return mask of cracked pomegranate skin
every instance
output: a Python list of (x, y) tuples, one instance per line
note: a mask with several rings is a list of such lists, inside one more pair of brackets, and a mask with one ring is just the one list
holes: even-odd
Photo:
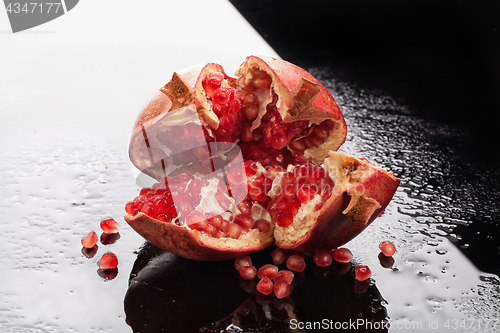
[[(309, 252), (317, 252), (338, 247), (353, 238), (368, 226), (385, 208), (396, 191), (399, 181), (390, 173), (366, 161), (335, 152), (345, 142), (346, 124), (337, 103), (324, 86), (304, 70), (286, 61), (265, 57), (248, 56), (236, 73), (237, 78), (229, 77), (220, 65), (211, 63), (174, 73), (171, 80), (154, 93), (141, 111), (134, 126), (129, 147), (129, 155), (132, 162), (138, 169), (159, 181), (155, 189), (146, 189), (133, 201), (127, 204), (125, 219), (130, 226), (155, 246), (187, 258), (205, 261), (218, 261), (246, 255), (274, 244), (283, 248)], [(246, 168), (246, 185), (234, 184), (225, 176), (236, 162), (235, 156), (239, 156)], [(296, 177), (295, 189), (297, 194), (280, 194), (282, 177), (300, 175), (301, 169), (305, 175)], [(218, 179), (208, 182), (196, 191), (188, 193), (193, 182), (189, 177), (207, 177), (207, 166), (211, 176)], [(186, 186), (177, 189), (169, 184), (173, 177), (189, 174)], [(248, 195), (235, 201), (237, 192), (248, 185)], [(175, 204), (175, 209), (166, 215), (164, 207)], [(214, 195), (218, 203), (208, 203)], [(326, 186), (314, 187), (319, 180)], [(289, 211), (283, 212), (283, 207), (292, 207)], [(174, 193), (182, 202), (176, 202)], [(249, 161), (254, 169), (248, 169)]]

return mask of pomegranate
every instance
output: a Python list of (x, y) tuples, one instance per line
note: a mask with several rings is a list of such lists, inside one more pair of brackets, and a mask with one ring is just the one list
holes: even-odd
[(240, 257), (267, 247), (274, 243), (281, 248), (299, 251), (320, 252), (340, 246), (356, 236), (380, 214), (390, 201), (399, 183), (392, 174), (366, 161), (335, 152), (345, 140), (346, 125), (339, 107), (323, 85), (301, 68), (282, 60), (265, 57), (249, 56), (236, 72), (237, 78), (229, 77), (220, 65), (212, 63), (177, 73), (153, 95), (143, 108), (135, 124), (129, 147), (130, 159), (137, 168), (159, 181), (150, 188), (142, 189), (138, 197), (126, 204), (126, 221), (143, 237), (160, 248), (190, 259), (212, 261)]

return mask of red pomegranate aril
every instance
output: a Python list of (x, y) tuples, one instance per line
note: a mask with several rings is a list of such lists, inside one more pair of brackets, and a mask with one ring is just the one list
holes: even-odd
[(315, 262), (317, 266), (323, 267), (327, 267), (331, 265), (333, 259), (331, 255), (328, 251), (323, 251), (315, 254), (314, 259)]
[(226, 177), (230, 184), (237, 184), (241, 183), (246, 180), (245, 176), (240, 168), (232, 168)]
[(146, 202), (141, 208), (141, 212), (142, 212), (147, 215), (151, 217), (155, 217), (157, 214), (156, 210), (152, 202)]
[(295, 141), (290, 142), (289, 147), (291, 149), (297, 151), (304, 151), (306, 147), (305, 146), (303, 142), (299, 140)]
[(242, 229), (239, 225), (231, 223), (228, 227), (226, 231), (227, 235), (231, 238), (236, 239), (238, 239), (242, 233)]
[(274, 289), (274, 285), (272, 281), (267, 277), (263, 277), (259, 282), (256, 287), (257, 290), (261, 293), (265, 295), (268, 295), (272, 293)]
[(282, 280), (280, 280), (274, 283), (274, 290), (275, 296), (279, 299), (281, 299), (288, 296), (290, 293), (290, 284), (286, 282), (288, 281)]
[(257, 270), (254, 266), (248, 265), (250, 266), (245, 266), (238, 270), (243, 279), (248, 280), (250, 280), (254, 278), (257, 274)]
[(112, 218), (107, 218), (109, 219), (105, 219), (100, 222), (100, 226), (104, 233), (110, 234), (119, 232), (120, 228), (120, 225)]
[(277, 275), (279, 270), (277, 266), (275, 265), (270, 264), (266, 264), (260, 268), (259, 269), (257, 273), (258, 278), (261, 279), (264, 277), (267, 277), (272, 280)]
[(218, 237), (216, 235), (218, 229), (212, 224), (207, 222), (207, 224), (203, 231), (208, 234), (214, 237)]
[(257, 187), (250, 187), (248, 191), (248, 193), (251, 199), (257, 201), (261, 202), (265, 202), (267, 200), (267, 196), (266, 194), (261, 188)]
[(371, 271), (368, 266), (364, 266), (362, 265), (360, 266), (356, 266), (355, 269), (355, 278), (359, 281), (364, 281), (371, 277)]
[(278, 225), (278, 226), (282, 227), (286, 227), (290, 226), (293, 222), (293, 214), (287, 211), (279, 211), (273, 218)]
[(316, 194), (314, 190), (310, 184), (304, 184), (298, 189), (297, 193), (297, 197), (302, 203), (306, 203), (313, 199)]
[(384, 255), (388, 257), (389, 257), (395, 254), (396, 250), (395, 246), (392, 242), (388, 241), (384, 241), (379, 244), (379, 248)]
[(156, 218), (157, 219), (163, 222), (171, 222), (171, 217), (167, 214), (158, 214)]
[(285, 250), (280, 248), (275, 248), (271, 253), (272, 259), (275, 265), (279, 265), (285, 262), (288, 258), (288, 251)]
[(224, 74), (217, 72), (213, 72), (215, 73), (210, 74), (210, 76), (203, 81), (203, 87), (209, 96), (212, 96), (213, 91), (219, 88), (224, 78)]
[(250, 215), (246, 214), (241, 214), (237, 216), (236, 216), (234, 220), (234, 223), (240, 226), (243, 230), (247, 231), (253, 228), (255, 221)]
[(213, 102), (219, 104), (225, 104), (229, 102), (230, 100), (231, 93), (229, 89), (231, 88), (219, 88), (215, 90), (214, 90), (211, 97)]
[(292, 283), (294, 277), (294, 273), (288, 270), (280, 270), (276, 276), (274, 278), (274, 282), (278, 282), (279, 280), (283, 280), (290, 284)]
[(98, 241), (98, 237), (95, 231), (91, 231), (85, 236), (81, 239), (81, 243), (84, 248), (92, 248)]
[(255, 223), (253, 228), (257, 229), (261, 232), (263, 233), (267, 233), (270, 231), (271, 227), (271, 226), (270, 222), (264, 219), (258, 219)]
[(116, 256), (113, 252), (105, 252), (97, 263), (98, 267), (103, 270), (116, 268), (118, 264), (118, 260)]
[(243, 256), (235, 259), (234, 265), (237, 270), (239, 270), (244, 267), (248, 266), (252, 266), (252, 261), (250, 257), (248, 256)]
[(326, 122), (322, 122), (321, 124), (315, 126), (313, 130), (314, 133), (323, 140), (327, 138), (330, 130)]
[(351, 261), (353, 257), (353, 255), (351, 251), (349, 249), (345, 248), (338, 248), (333, 251), (333, 257), (335, 261), (343, 263), (347, 263)]
[(136, 215), (138, 211), (138, 209), (134, 208), (134, 203), (132, 202), (128, 202), (125, 206), (125, 210), (127, 214), (132, 215)]
[(304, 258), (298, 255), (294, 254), (295, 255), (292, 255), (287, 259), (286, 264), (287, 268), (292, 271), (301, 272), (305, 269), (306, 265)]

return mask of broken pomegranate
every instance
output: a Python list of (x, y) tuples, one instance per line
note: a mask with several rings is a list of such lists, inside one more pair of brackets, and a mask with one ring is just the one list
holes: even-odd
[(143, 237), (158, 247), (190, 259), (212, 261), (240, 257), (267, 247), (274, 243), (281, 248), (299, 251), (320, 252), (341, 246), (361, 232), (380, 214), (390, 201), (399, 183), (392, 174), (366, 161), (335, 152), (345, 140), (346, 126), (341, 111), (327, 89), (306, 71), (285, 61), (272, 58), (249, 56), (236, 72), (237, 78), (229, 77), (220, 66), (212, 63), (174, 74), (171, 80), (155, 92), (138, 117), (131, 138), (129, 152), (132, 163), (141, 171), (159, 181), (151, 187), (142, 189), (137, 197), (125, 206), (125, 220)]

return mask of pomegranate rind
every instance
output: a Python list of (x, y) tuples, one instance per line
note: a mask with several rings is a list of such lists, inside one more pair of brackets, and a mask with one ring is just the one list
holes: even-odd
[(269, 232), (264, 234), (254, 230), (249, 231), (243, 240), (238, 240), (227, 238), (216, 238), (202, 234), (198, 231), (174, 224), (157, 220), (148, 216), (141, 212), (134, 216), (130, 215), (125, 216), (126, 222), (138, 233), (144, 238), (157, 247), (185, 258), (202, 261), (218, 261), (232, 259), (250, 254), (268, 247), (273, 244), (273, 227)]
[(256, 68), (265, 72), (271, 76), (272, 80), (271, 88), (277, 93), (279, 99), (277, 104), (278, 110), (281, 115), (284, 122), (289, 122), (302, 120), (317, 121), (318, 123), (327, 119), (333, 120), (335, 125), (322, 145), (306, 149), (303, 155), (311, 157), (314, 163), (320, 164), (327, 155), (330, 150), (336, 151), (345, 141), (347, 131), (347, 127), (344, 118), (340, 109), (333, 97), (325, 87), (315, 78), (309, 73), (303, 69), (287, 61), (270, 57), (260, 56), (248, 56), (235, 74), (238, 76), (243, 75), (250, 75), (251, 71)]
[[(335, 184), (331, 196), (318, 211), (314, 209), (314, 199), (300, 209), (291, 225), (284, 228), (276, 225), (274, 235), (276, 245), (281, 248), (306, 252), (318, 252), (336, 248), (346, 243), (355, 237), (369, 225), (383, 212), (395, 193), (400, 182), (393, 174), (363, 159), (356, 159), (342, 153), (332, 151), (324, 162), (325, 167)], [(351, 170), (354, 164), (356, 169)]]

